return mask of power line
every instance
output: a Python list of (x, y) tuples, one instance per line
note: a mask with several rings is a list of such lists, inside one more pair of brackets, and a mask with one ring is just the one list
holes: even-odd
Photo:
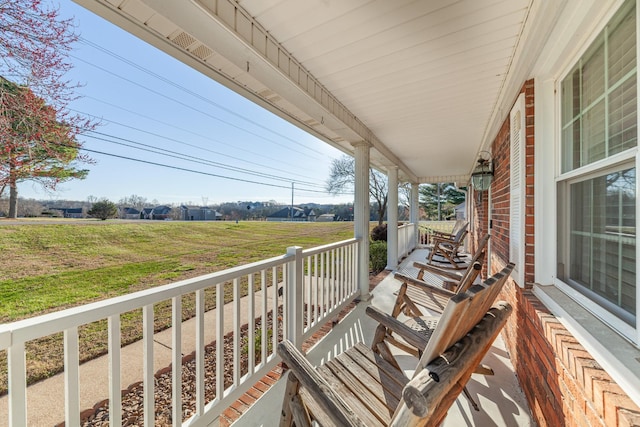
[[(216, 155), (225, 157), (257, 166), (278, 171), (282, 171), (282, 168), (277, 168), (229, 155), (224, 153), (212, 150), (163, 135), (142, 129), (106, 118), (93, 115), (88, 113), (73, 109), (68, 109), (86, 116), (91, 117), (114, 124), (159, 138), (208, 152)], [(205, 139), (223, 144), (224, 142), (179, 127), (138, 113), (98, 99), (90, 96), (85, 96), (113, 107), (118, 108), (129, 113), (136, 114), (144, 118), (155, 121), (182, 131), (188, 132)], [(285, 165), (290, 168), (295, 166), (287, 162), (283, 162), (261, 154), (245, 150), (245, 151)], [(314, 179), (311, 177), (291, 172), (289, 174), (309, 179)]]
[[(98, 69), (106, 73), (128, 82), (134, 85), (142, 88), (150, 92), (174, 102), (182, 106), (200, 113), (214, 120), (218, 121), (243, 132), (247, 133), (274, 144), (303, 155), (308, 156), (308, 154), (303, 152), (269, 138), (267, 138), (255, 132), (250, 131), (232, 123), (198, 109), (188, 104), (171, 97), (151, 88), (145, 86), (132, 80), (114, 73), (113, 72), (76, 56), (70, 54), (69, 56), (88, 65)], [(303, 147), (321, 154), (322, 153), (303, 146)], [(320, 160), (318, 157), (312, 157), (318, 160)]]
[[(290, 190), (290, 186), (281, 185), (268, 183), (221, 175), (187, 168), (139, 159), (107, 152), (80, 147), (79, 149), (84, 151), (118, 158), (156, 166), (168, 168), (193, 173), (209, 176), (225, 179), (242, 182)], [(309, 189), (300, 189), (300, 191), (315, 193), (325, 193), (324, 191)], [(341, 194), (352, 194), (350, 193), (338, 193)]]
[(233, 111), (214, 101), (188, 89), (182, 85), (177, 84), (173, 81), (121, 56), (116, 53), (105, 48), (89, 40), (80, 37), (79, 40), (83, 43), (115, 58), (139, 70), (187, 93), (228, 113), (252, 124), (280, 137), (288, 140), (304, 148), (322, 155), (322, 152), (306, 146), (295, 140), (285, 135), (275, 131), (259, 123)]
[[(174, 151), (160, 148), (128, 139), (115, 136), (95, 131), (88, 132), (104, 136), (102, 137), (85, 134), (87, 137), (144, 151), (173, 158), (206, 165), (213, 166), (223, 169), (270, 179), (288, 182), (296, 182), (312, 186), (323, 187), (319, 185), (308, 181), (294, 180), (290, 178), (253, 171), (247, 169), (229, 166), (221, 163), (205, 159), (197, 158), (197, 157)], [(105, 137), (114, 138), (119, 140), (128, 142), (139, 146), (132, 145), (107, 139)]]

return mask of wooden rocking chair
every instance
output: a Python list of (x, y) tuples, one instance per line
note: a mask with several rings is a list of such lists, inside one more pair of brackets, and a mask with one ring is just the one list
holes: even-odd
[(456, 220), (456, 221), (451, 232), (449, 233), (437, 230), (434, 230), (430, 233), (432, 237), (436, 237), (453, 239), (458, 232), (464, 227), (468, 227), (468, 223), (464, 220)]
[[(406, 282), (401, 288), (392, 315), (387, 314), (372, 306), (366, 308), (366, 313), (380, 323), (376, 330), (372, 343), (372, 350), (381, 355), (388, 363), (400, 368), (388, 345), (392, 345), (422, 360), (442, 322), (451, 304), (456, 304), (457, 300), (469, 294), (476, 298), (476, 303), (481, 306), (472, 310), (486, 311), (496, 298), (514, 267), (512, 262), (498, 273), (488, 279), (481, 285), (473, 285), (464, 293), (451, 294), (441, 316), (424, 316), (403, 290), (407, 286)], [(401, 311), (397, 306), (404, 305), (410, 317), (404, 322), (396, 318)], [(493, 375), (492, 369), (485, 366), (478, 366), (475, 372), (486, 375)], [(474, 408), (479, 411), (478, 405), (465, 390), (465, 394)], [(476, 295), (482, 295), (480, 301)]]
[[(487, 234), (479, 241), (478, 247), (465, 271), (461, 272), (453, 270), (443, 269), (424, 263), (414, 262), (413, 266), (420, 269), (416, 279), (401, 273), (395, 273), (394, 277), (402, 282), (392, 313), (392, 317), (397, 317), (400, 312), (404, 312), (407, 316), (420, 316), (424, 314), (416, 305), (438, 313), (442, 312), (448, 300), (457, 293), (464, 292), (472, 285), (481, 271), (486, 255), (486, 247), (491, 235)], [(424, 280), (424, 273), (430, 273), (443, 279), (440, 283), (441, 287)]]
[[(493, 285), (489, 282), (486, 286), (474, 285), (467, 292), (459, 294), (450, 300), (417, 365), (413, 379), (408, 380), (402, 371), (362, 344), (358, 344), (315, 369), (289, 341), (278, 344), (278, 353), (291, 370), (287, 381), (280, 426), (311, 426), (314, 420), (323, 426), (437, 426), (444, 418), (449, 408), (458, 396), (505, 323), (511, 311), (510, 305), (501, 301), (495, 308), (487, 309), (494, 297)], [(494, 282), (502, 280), (505, 271), (494, 277)]]
[(460, 257), (458, 253), (460, 249), (464, 244), (464, 240), (468, 232), (468, 223), (466, 223), (452, 238), (444, 236), (433, 236), (432, 241), (432, 246), (427, 260), (429, 264), (433, 264), (435, 256), (437, 261), (447, 262), (451, 264), (451, 268), (458, 269), (465, 268), (460, 266), (461, 262)]

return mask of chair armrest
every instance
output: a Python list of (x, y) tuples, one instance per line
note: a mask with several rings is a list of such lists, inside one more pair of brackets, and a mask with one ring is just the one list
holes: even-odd
[(426, 347), (427, 341), (424, 336), (406, 325), (390, 315), (381, 311), (375, 307), (369, 306), (366, 309), (366, 314), (390, 330), (404, 339), (411, 345), (422, 351)]
[(440, 287), (438, 287), (408, 276), (406, 276), (400, 273), (395, 273), (394, 277), (408, 284), (413, 285), (424, 291), (436, 293), (442, 295), (446, 297), (452, 297), (455, 293)]
[(432, 237), (432, 242), (434, 245), (442, 243), (446, 243), (451, 244), (456, 242), (452, 239), (435, 235), (433, 236)]
[(278, 344), (277, 349), (278, 354), (291, 370), (303, 387), (307, 389), (321, 407), (325, 410), (326, 414), (338, 425), (366, 427), (364, 423), (358, 418), (344, 401), (334, 390), (331, 386), (314, 368), (306, 359), (298, 349), (287, 339)]
[(450, 279), (459, 281), (463, 277), (459, 270), (447, 269), (417, 261), (413, 263), (413, 266), (422, 270), (427, 271), (436, 275)]
[(434, 230), (430, 233), (433, 235), (439, 237), (453, 239), (455, 235), (454, 234), (441, 231)]
[(512, 311), (511, 306), (503, 301), (494, 306), (469, 333), (448, 349), (444, 353), (427, 364), (423, 370), (418, 370), (412, 379), (403, 390), (403, 397), (407, 405), (415, 415), (424, 417), (436, 410), (440, 402), (447, 392), (460, 380), (470, 376), (487, 352), (505, 324)]

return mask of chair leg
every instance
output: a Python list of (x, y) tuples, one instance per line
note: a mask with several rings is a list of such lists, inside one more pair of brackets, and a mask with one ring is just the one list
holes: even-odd
[(484, 365), (478, 365), (474, 371), (474, 374), (479, 374), (488, 376), (490, 375), (494, 375), (494, 373), (493, 369), (488, 366)]
[(374, 352), (378, 353), (379, 352), (378, 348), (378, 344), (383, 343), (386, 336), (386, 327), (381, 324), (380, 323), (377, 327), (372, 340), (371, 348)]
[(398, 294), (393, 308), (391, 314), (392, 317), (397, 318), (398, 316), (402, 311), (405, 299), (405, 296), (407, 288), (407, 284), (403, 283), (398, 291)]
[(470, 403), (475, 410), (478, 411), (480, 410), (478, 405), (474, 400), (470, 394), (466, 386), (463, 389), (463, 393)]
[(382, 358), (388, 362), (393, 366), (399, 371), (402, 371), (397, 361), (384, 341), (377, 344), (377, 351), (381, 356)]
[(294, 372), (289, 372), (286, 385), (285, 387), (284, 400), (282, 407), (281, 417), (279, 427), (292, 427), (294, 420), (294, 416), (291, 405), (293, 401), (295, 396), (297, 396), (299, 388), (299, 382), (297, 378), (293, 373)]
[(305, 407), (299, 394), (295, 394), (290, 402), (291, 411), (293, 415), (294, 422), (296, 427), (311, 427), (312, 423), (311, 418)]

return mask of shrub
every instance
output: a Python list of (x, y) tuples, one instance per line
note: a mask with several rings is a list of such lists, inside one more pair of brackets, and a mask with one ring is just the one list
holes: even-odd
[(375, 241), (370, 244), (370, 269), (374, 275), (380, 272), (385, 269), (387, 262), (387, 241)]
[(93, 204), (92, 208), (88, 211), (88, 215), (104, 220), (111, 218), (116, 216), (117, 212), (117, 206), (112, 202), (108, 200), (101, 200)]
[(374, 227), (371, 233), (371, 240), (374, 241), (382, 241), (386, 242), (387, 240), (387, 224), (382, 224), (375, 227)]

